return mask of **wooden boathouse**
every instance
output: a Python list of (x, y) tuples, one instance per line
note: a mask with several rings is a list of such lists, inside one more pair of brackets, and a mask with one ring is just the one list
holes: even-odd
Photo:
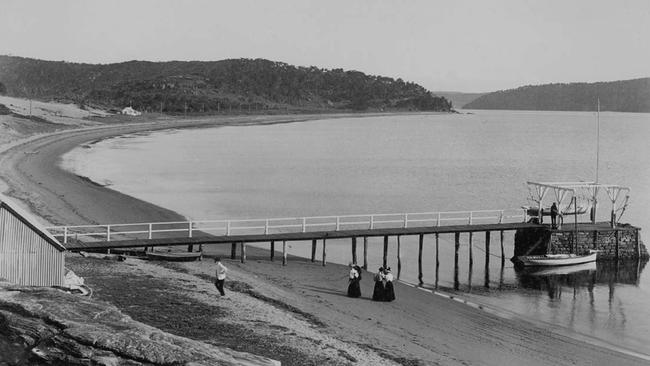
[(64, 257), (65, 247), (30, 215), (0, 195), (0, 279), (20, 285), (35, 286), (61, 286), (64, 282)]

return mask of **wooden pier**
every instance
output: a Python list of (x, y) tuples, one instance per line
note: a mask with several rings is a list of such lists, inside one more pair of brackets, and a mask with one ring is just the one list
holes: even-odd
[[(397, 278), (402, 270), (401, 248), (403, 236), (418, 236), (418, 281), (423, 284), (423, 252), (425, 235), (434, 235), (436, 253), (435, 264), (437, 273), (440, 265), (439, 252), (440, 234), (453, 235), (455, 285), (458, 278), (461, 235), (466, 235), (467, 239), (470, 272), (474, 263), (474, 236), (478, 233), (485, 233), (485, 267), (489, 266), (493, 231), (499, 233), (501, 267), (505, 263), (504, 236), (505, 231), (515, 231), (515, 246), (514, 255), (528, 254), (534, 250), (542, 254), (546, 253), (583, 251), (591, 248), (601, 250), (600, 258), (621, 258), (648, 257), (647, 251), (639, 238), (639, 229), (628, 225), (619, 225), (583, 223), (578, 226), (566, 225), (561, 229), (554, 229), (548, 224), (539, 224), (538, 217), (530, 216), (527, 209), (495, 210), (358, 215), (262, 219), (202, 220), (179, 222), (138, 223), (100, 225), (65, 226), (48, 228), (52, 235), (58, 238), (69, 251), (84, 251), (139, 248), (152, 250), (156, 247), (185, 246), (191, 253), (197, 245), (200, 252), (204, 245), (231, 245), (230, 258), (236, 260), (238, 252), (242, 263), (247, 261), (247, 246), (251, 243), (270, 243), (269, 260), (275, 260), (276, 242), (281, 244), (282, 264), (287, 265), (288, 256), (287, 242), (311, 242), (311, 261), (316, 262), (318, 241), (322, 243), (321, 262), (323, 266), (327, 263), (327, 240), (351, 239), (351, 262), (361, 263), (364, 269), (368, 269), (368, 238), (383, 238), (382, 266), (387, 267), (390, 237), (396, 238), (397, 264)], [(363, 253), (360, 259), (358, 249), (359, 239), (363, 239)]]
[[(351, 262), (359, 262), (357, 247), (358, 239), (363, 239), (363, 268), (368, 269), (368, 238), (383, 237), (383, 267), (388, 264), (389, 237), (397, 237), (397, 274), (401, 273), (401, 237), (406, 236), (418, 236), (418, 279), (422, 284), (424, 235), (435, 235), (436, 255), (439, 247), (439, 235), (444, 234), (454, 234), (456, 268), (458, 263), (461, 234), (468, 234), (470, 266), (473, 262), (473, 237), (475, 233), (485, 232), (485, 245), (486, 259), (490, 254), (490, 237), (492, 232), (499, 232), (501, 240), (501, 262), (505, 261), (504, 242), (504, 232), (539, 228), (543, 225), (528, 222), (528, 217), (524, 210), (493, 210), (391, 214), (333, 216), (269, 219), (201, 221), (101, 225), (68, 226), (48, 228), (53, 234), (62, 240), (67, 250), (76, 251), (179, 246), (187, 246), (190, 252), (196, 246), (210, 245), (231, 244), (231, 259), (236, 259), (238, 247), (242, 263), (246, 261), (246, 246), (251, 243), (270, 242), (270, 261), (275, 259), (275, 242), (282, 242), (282, 264), (287, 265), (287, 243), (292, 241), (311, 242), (311, 260), (315, 263), (318, 241), (322, 242), (322, 266), (327, 264), (327, 241), (337, 239), (351, 239)], [(436, 258), (437, 267), (441, 262)]]

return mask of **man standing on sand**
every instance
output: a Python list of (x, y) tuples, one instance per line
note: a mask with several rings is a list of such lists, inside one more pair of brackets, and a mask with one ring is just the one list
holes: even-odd
[(220, 257), (216, 257), (215, 260), (217, 266), (216, 271), (216, 280), (215, 284), (222, 297), (223, 296), (225, 296), (224, 287), (223, 289), (226, 276), (227, 269), (221, 262)]

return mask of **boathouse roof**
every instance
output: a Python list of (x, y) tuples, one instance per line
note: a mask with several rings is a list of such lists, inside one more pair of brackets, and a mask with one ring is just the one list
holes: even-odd
[(15, 203), (12, 202), (4, 196), (0, 195), (0, 212), (5, 211), (10, 214), (45, 241), (61, 252), (67, 249), (42, 225), (38, 221), (34, 216), (23, 210)]

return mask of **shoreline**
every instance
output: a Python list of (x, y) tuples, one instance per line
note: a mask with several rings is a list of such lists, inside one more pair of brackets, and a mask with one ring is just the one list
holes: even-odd
[[(251, 258), (246, 265), (228, 262), (243, 277), (261, 287), (272, 286), (289, 291), (289, 304), (309, 313), (323, 315), (338, 339), (358, 344), (355, 337), (372, 339), (371, 344), (377, 344), (395, 354), (426, 362), (449, 364), (476, 363), (497, 364), (505, 362), (516, 364), (605, 364), (612, 362), (619, 364), (644, 364), (641, 360), (560, 334), (551, 329), (520, 320), (505, 319), (459, 304), (454, 300), (434, 297), (416, 288), (398, 284), (398, 302), (387, 304), (363, 302), (364, 309), (355, 308), (354, 300), (344, 297), (345, 280), (323, 281), (322, 275), (338, 277), (345, 273), (340, 265), (329, 265), (325, 268), (309, 263), (303, 265), (301, 261), (291, 262), (284, 269), (276, 263)], [(363, 117), (368, 115), (316, 115), (312, 116), (273, 116), (251, 120), (252, 116), (205, 120), (185, 120), (111, 126), (67, 131), (38, 137), (19, 143), (3, 152), (0, 161), (0, 176), (10, 188), (9, 194), (24, 203), (29, 202), (29, 209), (51, 223), (107, 223), (157, 221), (177, 221), (184, 216), (169, 210), (101, 186), (59, 168), (57, 162), (64, 153), (79, 145), (100, 139), (133, 133), (168, 129), (216, 127), (231, 125), (286, 123), (330, 118)], [(371, 293), (370, 274), (366, 272), (363, 290), (364, 294)], [(369, 314), (377, 329), (368, 326), (366, 318)], [(24, 154), (24, 151), (39, 151), (39, 155)], [(394, 313), (387, 317), (385, 307)], [(309, 297), (311, 301), (302, 300), (303, 295)], [(427, 323), (434, 323), (434, 330)], [(303, 280), (293, 283), (297, 277)], [(355, 336), (345, 336), (349, 332)]]

